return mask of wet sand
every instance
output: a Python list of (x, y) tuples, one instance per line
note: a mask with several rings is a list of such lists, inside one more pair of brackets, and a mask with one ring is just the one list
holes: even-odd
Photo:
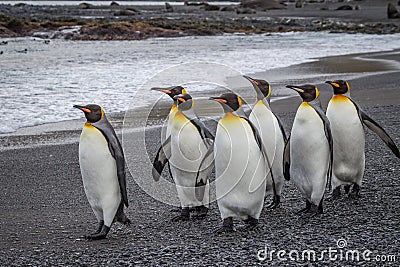
[[(4, 266), (33, 265), (67, 265), (71, 266), (88, 265), (108, 266), (151, 265), (256, 265), (262, 263), (282, 264), (275, 255), (272, 261), (259, 262), (257, 252), (266, 248), (271, 250), (312, 249), (319, 252), (330, 247), (337, 249), (337, 239), (344, 238), (347, 242), (347, 249), (372, 250), (371, 262), (360, 261), (362, 265), (376, 265), (376, 255), (396, 255), (400, 261), (397, 243), (400, 236), (398, 230), (400, 208), (399, 204), (400, 172), (399, 162), (377, 136), (366, 130), (366, 169), (360, 199), (354, 200), (344, 196), (336, 201), (325, 201), (325, 214), (311, 219), (303, 219), (294, 213), (305, 205), (298, 192), (290, 181), (285, 183), (281, 207), (276, 210), (263, 210), (257, 231), (215, 237), (212, 232), (221, 223), (217, 206), (214, 202), (206, 219), (172, 224), (170, 220), (175, 214), (169, 210), (173, 207), (152, 198), (138, 186), (137, 181), (152, 181), (149, 164), (158, 148), (160, 133), (160, 127), (149, 127), (144, 136), (139, 132), (128, 132), (123, 136), (130, 173), (128, 177), (128, 195), (131, 205), (126, 211), (133, 224), (129, 228), (115, 223), (106, 240), (89, 242), (81, 238), (95, 229), (96, 222), (83, 191), (78, 160), (79, 125), (83, 120), (63, 124), (63, 131), (54, 131), (54, 125), (44, 126), (40, 135), (30, 135), (28, 130), (25, 135), (0, 136), (0, 174), (2, 185), (0, 200), (1, 217), (0, 222), (0, 261)], [(319, 83), (335, 77), (349, 77), (353, 97), (363, 109), (384, 127), (399, 146), (400, 142), (399, 128), (400, 92), (398, 84), (399, 70), (393, 65), (377, 62), (364, 67), (375, 68), (371, 75), (367, 75), (356, 65), (355, 69), (334, 70), (333, 66), (340, 67), (340, 63), (353, 60), (350, 56), (330, 58), (274, 71), (282, 76), (281, 83), (275, 76), (274, 87), (289, 81), (299, 83), (312, 81)], [(300, 102), (299, 97), (272, 102), (272, 107), (283, 122), (285, 129), (289, 133), (297, 106)], [(354, 265), (355, 261), (330, 261), (326, 258), (321, 263), (335, 266)], [(328, 86), (320, 84), (323, 105), (331, 94)], [(122, 114), (111, 115), (111, 122), (121, 130)], [(393, 54), (370, 54), (374, 58), (399, 58), (397, 51)], [(157, 126), (164, 114), (160, 112), (150, 121)], [(308, 261), (288, 262), (283, 264), (304, 264)], [(303, 69), (311, 75), (302, 79)], [(241, 226), (242, 222), (236, 221), (235, 226)], [(297, 69), (299, 75), (290, 75)], [(70, 140), (65, 144), (60, 144), (65, 139)], [(162, 194), (162, 188), (154, 191)], [(270, 75), (274, 72), (256, 75)]]

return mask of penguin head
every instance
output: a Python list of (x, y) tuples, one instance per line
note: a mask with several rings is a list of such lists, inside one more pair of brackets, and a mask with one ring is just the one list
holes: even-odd
[(175, 95), (173, 98), (175, 102), (176, 106), (177, 104), (178, 109), (183, 111), (191, 109), (193, 106), (193, 100), (191, 96), (192, 95), (186, 94), (178, 94), (180, 95)]
[(240, 97), (233, 93), (225, 93), (218, 97), (211, 97), (208, 99), (213, 100), (219, 102), (222, 106), (225, 112), (232, 112), (237, 110), (241, 107), (243, 102), (242, 101)]
[(86, 118), (88, 122), (93, 123), (98, 122), (103, 116), (104, 118), (104, 111), (99, 105), (95, 104), (90, 104), (85, 106), (77, 105), (72, 106), (75, 108), (77, 108), (84, 112)]
[(327, 81), (324, 83), (330, 84), (332, 87), (335, 95), (340, 94), (345, 94), (350, 91), (350, 87), (348, 83), (349, 82), (347, 82), (343, 80), (337, 80), (333, 81)]
[(174, 97), (181, 94), (185, 94), (187, 93), (185, 89), (181, 86), (174, 86), (165, 88), (158, 87), (154, 87), (150, 89), (162, 92), (168, 95), (173, 99), (174, 99)]
[(286, 87), (291, 89), (294, 90), (299, 93), (304, 102), (310, 102), (317, 99), (319, 95), (319, 92), (317, 87), (313, 85), (307, 84), (305, 85), (296, 86), (294, 85), (287, 85)]
[(271, 89), (270, 84), (266, 81), (264, 80), (254, 79), (248, 76), (246, 76), (244, 75), (243, 77), (250, 81), (257, 94), (257, 100), (261, 100), (264, 98), (269, 98), (271, 93)]

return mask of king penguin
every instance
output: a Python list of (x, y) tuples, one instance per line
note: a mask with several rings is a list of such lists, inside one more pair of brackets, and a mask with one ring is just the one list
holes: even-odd
[(358, 198), (365, 167), (365, 140), (363, 124), (365, 125), (378, 135), (398, 158), (400, 158), (399, 150), (393, 141), (383, 128), (366, 114), (350, 97), (350, 87), (347, 81), (341, 80), (325, 82), (332, 86), (334, 95), (329, 102), (326, 114), (331, 123), (334, 144), (333, 163), (332, 185), (334, 189), (332, 193), (332, 198), (338, 198), (341, 194), (341, 185), (345, 185), (345, 190), (347, 194), (350, 190), (350, 186), (353, 185), (352, 191), (350, 196)]
[(235, 93), (225, 93), (218, 97), (212, 97), (209, 99), (219, 102), (222, 106), (225, 113), (224, 117), (219, 120), (217, 127), (214, 145), (214, 158), (216, 181), (216, 192), (217, 202), (223, 223), (222, 227), (217, 229), (216, 233), (233, 232), (233, 219), (238, 218), (242, 220), (247, 224), (246, 228), (251, 229), (257, 225), (263, 206), (266, 189), (266, 180), (267, 172), (270, 170), (269, 165), (262, 141), (255, 126), (243, 115), (241, 110), (242, 100)]
[(79, 144), (79, 160), (83, 183), (85, 193), (89, 203), (98, 221), (99, 225), (96, 232), (85, 237), (90, 240), (105, 239), (113, 222), (116, 221), (126, 224), (130, 223), (123, 210), (124, 206), (128, 207), (125, 171), (125, 162), (122, 148), (114, 130), (107, 119), (103, 109), (99, 106), (95, 104), (90, 104), (85, 106), (75, 105), (73, 106), (83, 111), (87, 120), (83, 127)]
[(213, 143), (214, 137), (199, 118), (196, 115), (193, 110), (194, 102), (192, 98), (189, 94), (181, 94), (174, 97), (175, 102), (178, 109), (172, 119), (170, 136), (165, 141), (162, 145), (162, 149), (155, 159), (153, 165), (153, 176), (160, 175), (166, 163), (166, 159), (168, 159), (172, 176), (176, 185), (178, 196), (182, 207), (180, 215), (173, 218), (173, 221), (184, 220), (188, 220), (190, 217), (189, 209), (194, 207), (197, 211), (195, 217), (200, 218), (205, 217), (208, 211), (209, 203), (209, 184), (207, 184), (200, 201), (196, 195), (195, 190), (197, 173), (202, 162), (208, 166), (204, 170), (210, 175), (212, 168), (211, 159), (206, 163), (203, 160), (209, 148)]
[(326, 186), (330, 184), (333, 147), (333, 143), (329, 121), (322, 110), (318, 97), (320, 93), (315, 85), (306, 85), (300, 86), (288, 85), (287, 87), (298, 92), (303, 101), (297, 110), (293, 124), (290, 136), (286, 144), (284, 154), (284, 175), (287, 180), (292, 179), (294, 183), (306, 200), (306, 207), (298, 212), (305, 212), (312, 216), (323, 213), (323, 198)]
[(264, 80), (254, 79), (248, 76), (243, 77), (249, 80), (256, 92), (257, 101), (250, 114), (249, 119), (259, 131), (264, 147), (268, 154), (268, 158), (271, 159), (272, 169), (272, 173), (274, 178), (275, 188), (274, 186), (271, 174), (268, 175), (267, 180), (267, 194), (274, 195), (273, 202), (266, 208), (276, 208), (280, 203), (280, 198), (284, 182), (283, 167), (282, 163), (284, 147), (287, 139), (283, 126), (279, 119), (272, 111), (270, 107), (270, 102), (271, 88), (268, 82)]

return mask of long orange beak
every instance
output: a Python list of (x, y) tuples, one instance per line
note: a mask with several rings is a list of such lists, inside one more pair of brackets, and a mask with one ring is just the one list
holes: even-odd
[(86, 113), (90, 113), (91, 111), (91, 110), (83, 106), (77, 105), (72, 106), (75, 108), (77, 108)]

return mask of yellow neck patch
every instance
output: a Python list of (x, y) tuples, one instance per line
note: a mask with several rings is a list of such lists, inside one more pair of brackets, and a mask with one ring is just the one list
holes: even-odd
[(348, 82), (346, 82), (347, 90), (348, 93), (350, 90), (350, 84), (349, 86)]
[(242, 105), (242, 101), (240, 97), (236, 97), (238, 98), (238, 103), (240, 108)]
[(340, 94), (336, 95), (334, 95), (331, 100), (331, 101), (336, 102), (347, 102), (348, 100), (349, 99), (345, 96)]
[(269, 98), (271, 94), (271, 87), (269, 84), (269, 88), (268, 91), (269, 89), (268, 94), (265, 98)]
[(84, 127), (89, 128), (93, 128), (94, 127), (91, 123), (87, 122), (84, 124)]
[(310, 107), (310, 104), (309, 106), (308, 102), (303, 101), (300, 106), (303, 107)]
[(316, 96), (315, 98), (316, 100), (319, 96), (319, 91), (317, 87), (315, 87), (316, 92)]
[(184, 89), (182, 89), (182, 94), (187, 94), (187, 91)]

